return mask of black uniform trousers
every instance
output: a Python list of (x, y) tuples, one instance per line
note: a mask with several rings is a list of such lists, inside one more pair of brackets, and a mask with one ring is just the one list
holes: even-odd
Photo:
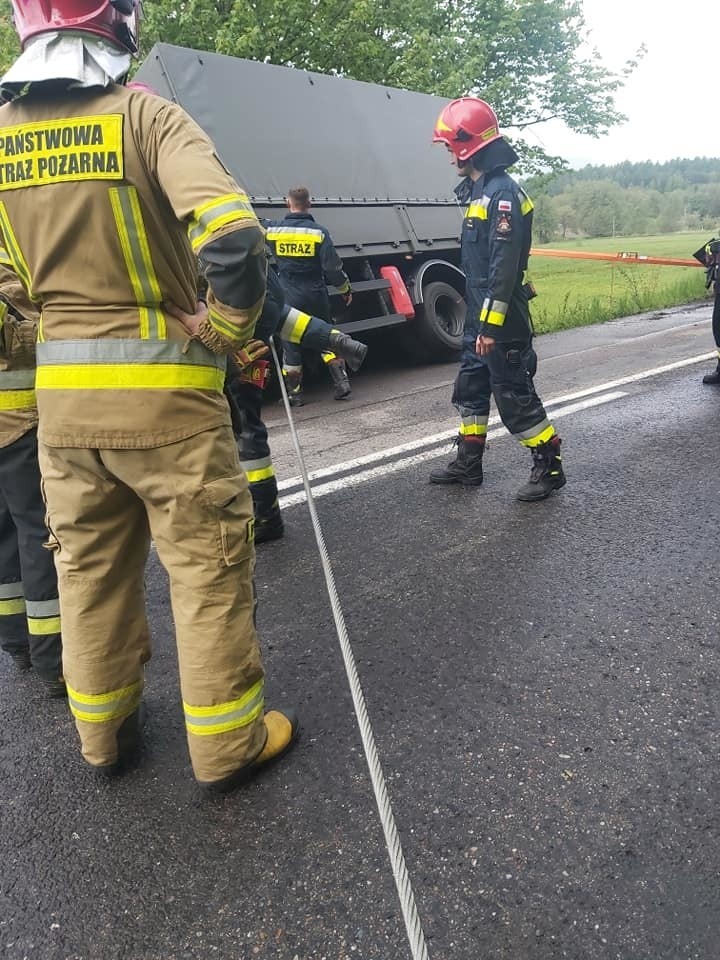
[(714, 303), (712, 317), (712, 331), (715, 344), (718, 349), (718, 354), (720, 359), (720, 281), (715, 281), (714, 288)]
[(230, 402), (233, 430), (237, 441), (240, 460), (244, 462), (260, 460), (271, 457), (267, 429), (262, 419), (263, 388), (235, 377), (226, 384), (226, 392), (230, 393), (231, 398)]
[(530, 341), (509, 343), (496, 342), (494, 348), (487, 356), (481, 357), (476, 352), (477, 328), (466, 328), (464, 333), (460, 367), (455, 383), (452, 400), (463, 418), (476, 418), (486, 424), (489, 416), (491, 397), (494, 396), (499, 414), (508, 431), (529, 446), (535, 445), (534, 440), (540, 438), (549, 426), (545, 410), (535, 388), (533, 379), (537, 368), (537, 357)]
[[(327, 323), (332, 324), (332, 310), (327, 289), (324, 285), (320, 287), (316, 285), (304, 284), (294, 276), (280, 274), (280, 279), (285, 295), (286, 303), (305, 313), (323, 320)], [(302, 366), (302, 351), (299, 345), (283, 341), (284, 363), (288, 366)]]
[(37, 429), (32, 429), (11, 444), (0, 449), (0, 647), (7, 652), (20, 652), (29, 649), (32, 665), (42, 679), (55, 680), (62, 677), (60, 620), (57, 577), (52, 554), (44, 545), (48, 539), (38, 460)]

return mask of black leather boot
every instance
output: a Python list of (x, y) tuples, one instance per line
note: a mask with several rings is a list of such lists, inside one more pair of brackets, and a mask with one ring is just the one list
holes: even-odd
[(359, 370), (367, 354), (368, 348), (365, 344), (353, 339), (348, 335), (334, 328), (329, 335), (329, 349), (338, 354), (346, 363), (349, 368), (355, 372)]
[(702, 380), (703, 384), (717, 385), (720, 384), (720, 361), (719, 360), (716, 368), (713, 372), (704, 376)]
[(336, 400), (341, 400), (349, 398), (352, 391), (344, 360), (336, 359), (338, 360), (331, 360), (327, 365), (332, 380), (335, 387), (335, 392), (334, 396)]
[(284, 533), (284, 525), (278, 500), (278, 491), (276, 477), (271, 477), (266, 480), (250, 484), (250, 489), (253, 500), (255, 521), (255, 545), (283, 538)]
[(302, 386), (302, 371), (289, 371), (283, 370), (283, 375), (288, 395), (289, 402), (291, 407), (299, 407), (305, 404)]
[(555, 436), (549, 441), (531, 449), (533, 460), (533, 466), (529, 480), (517, 493), (517, 499), (526, 502), (532, 502), (542, 500), (548, 497), (553, 491), (558, 490), (565, 485), (566, 481), (560, 453), (561, 441), (559, 437)]
[(482, 460), (485, 449), (485, 437), (466, 437), (459, 435), (454, 442), (458, 445), (458, 451), (456, 459), (443, 468), (437, 469), (430, 474), (429, 482), (435, 484), (459, 484), (467, 486), (478, 486), (482, 484), (483, 478)]
[(22, 672), (30, 670), (32, 665), (28, 647), (23, 649), (8, 651), (10, 656), (17, 671)]
[(124, 719), (116, 734), (117, 748), (117, 758), (115, 762), (102, 765), (94, 766), (94, 771), (102, 777), (113, 777), (121, 775), (136, 766), (140, 762), (143, 744), (143, 732), (147, 716), (147, 710), (144, 702), (141, 702), (137, 709)]

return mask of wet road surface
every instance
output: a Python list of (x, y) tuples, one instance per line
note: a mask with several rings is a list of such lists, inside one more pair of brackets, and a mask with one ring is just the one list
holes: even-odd
[[(452, 454), (441, 434), (454, 428), (448, 397), (453, 366), (359, 374), (352, 404), (328, 402), (319, 384), (298, 417), (309, 467), (329, 471), (317, 484), (340, 481), (318, 499), (318, 507), (432, 960), (717, 960), (720, 937), (719, 615), (717, 572), (720, 392), (699, 382), (712, 363), (692, 360), (710, 351), (707, 307), (651, 320), (638, 319), (540, 339), (540, 389), (559, 415), (569, 485), (543, 505), (513, 500), (529, 469), (529, 455), (501, 433), (488, 444), (486, 482), (480, 490), (429, 486), (427, 471)], [(65, 706), (44, 700), (32, 676), (19, 678), (0, 661), (0, 955), (9, 960), (270, 960), (399, 960), (410, 956), (307, 513), (299, 491), (281, 410), (270, 410), (274, 448), (285, 481), (287, 538), (258, 549), (257, 581), (270, 704), (296, 704), (302, 713), (303, 739), (286, 761), (241, 792), (219, 800), (206, 800), (193, 783), (186, 752), (165, 576), (154, 559), (147, 576), (155, 653), (147, 671), (148, 743), (142, 767), (116, 782), (97, 781), (81, 760)], [(411, 441), (413, 450), (383, 454)]]

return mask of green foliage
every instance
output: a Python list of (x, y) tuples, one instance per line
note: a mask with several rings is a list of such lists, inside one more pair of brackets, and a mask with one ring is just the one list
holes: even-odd
[[(598, 52), (581, 50), (585, 32), (581, 3), (576, 0), (281, 0), (146, 0), (142, 47), (146, 54), (156, 40), (450, 97), (468, 94), (482, 95), (496, 108), (502, 125), (522, 130), (556, 117), (578, 132), (600, 135), (624, 118), (615, 110), (614, 99), (624, 75), (636, 65), (631, 60), (619, 76), (602, 67)], [(547, 157), (540, 148), (522, 143), (522, 135), (516, 142), (527, 170), (550, 166), (558, 170), (564, 165), (561, 157)]]
[(0, 75), (2, 75), (11, 65), (17, 57), (20, 51), (17, 35), (12, 24), (11, 15), (11, 6), (9, 0), (1, 0), (0, 5)]
[(537, 203), (542, 198), (543, 220), (542, 241), (574, 236), (601, 237), (669, 233), (682, 230), (716, 230), (720, 219), (720, 160), (711, 158), (674, 159), (665, 163), (623, 163), (613, 166), (587, 166), (579, 171), (568, 171), (555, 175), (532, 177), (524, 184)]

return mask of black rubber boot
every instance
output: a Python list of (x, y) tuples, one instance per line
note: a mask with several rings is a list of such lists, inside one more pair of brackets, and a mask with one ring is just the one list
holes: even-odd
[(210, 794), (224, 794), (247, 783), (270, 765), (285, 755), (297, 741), (301, 729), (295, 710), (287, 708), (281, 710), (271, 710), (265, 714), (266, 740), (263, 748), (255, 759), (222, 779), (214, 781), (200, 781), (200, 786)]
[(517, 493), (517, 499), (526, 502), (532, 502), (545, 499), (554, 491), (563, 487), (566, 481), (560, 453), (561, 441), (559, 437), (555, 436), (549, 441), (531, 449), (533, 460), (533, 466), (529, 480)]
[(120, 775), (138, 764), (142, 750), (143, 738), (143, 731), (147, 716), (147, 712), (144, 702), (141, 702), (138, 708), (123, 721), (116, 735), (118, 753), (117, 760), (113, 763), (95, 766), (93, 769), (100, 775), (106, 777), (114, 777)]
[(440, 468), (430, 473), (429, 482), (435, 484), (460, 484), (466, 486), (478, 486), (482, 484), (483, 478), (482, 460), (485, 449), (485, 437), (471, 438), (459, 435), (454, 442), (458, 445), (457, 457), (444, 468)]
[(63, 678), (47, 678), (40, 676), (38, 678), (41, 682), (45, 691), (47, 698), (52, 699), (62, 699), (67, 697), (67, 690), (65, 682)]
[(25, 672), (31, 669), (32, 664), (31, 661), (29, 649), (25, 648), (25, 649), (9, 651), (9, 654), (17, 671), (21, 672)]
[(707, 385), (716, 385), (720, 384), (720, 361), (719, 361), (715, 370), (711, 373), (704, 376), (702, 382)]
[(327, 365), (331, 378), (335, 387), (334, 399), (339, 400), (348, 399), (352, 392), (350, 383), (345, 364), (343, 360), (331, 360)]
[(288, 395), (289, 402), (291, 407), (299, 407), (304, 405), (304, 398), (302, 386), (302, 371), (283, 371), (283, 374)]
[(255, 521), (255, 545), (283, 538), (284, 533), (284, 525), (278, 500), (278, 491), (276, 478), (272, 477), (260, 482), (251, 484), (250, 489), (253, 500)]
[(339, 331), (334, 329), (330, 334), (329, 339), (329, 349), (338, 354), (346, 363), (349, 368), (354, 372), (359, 370), (367, 355), (368, 347), (364, 344)]

